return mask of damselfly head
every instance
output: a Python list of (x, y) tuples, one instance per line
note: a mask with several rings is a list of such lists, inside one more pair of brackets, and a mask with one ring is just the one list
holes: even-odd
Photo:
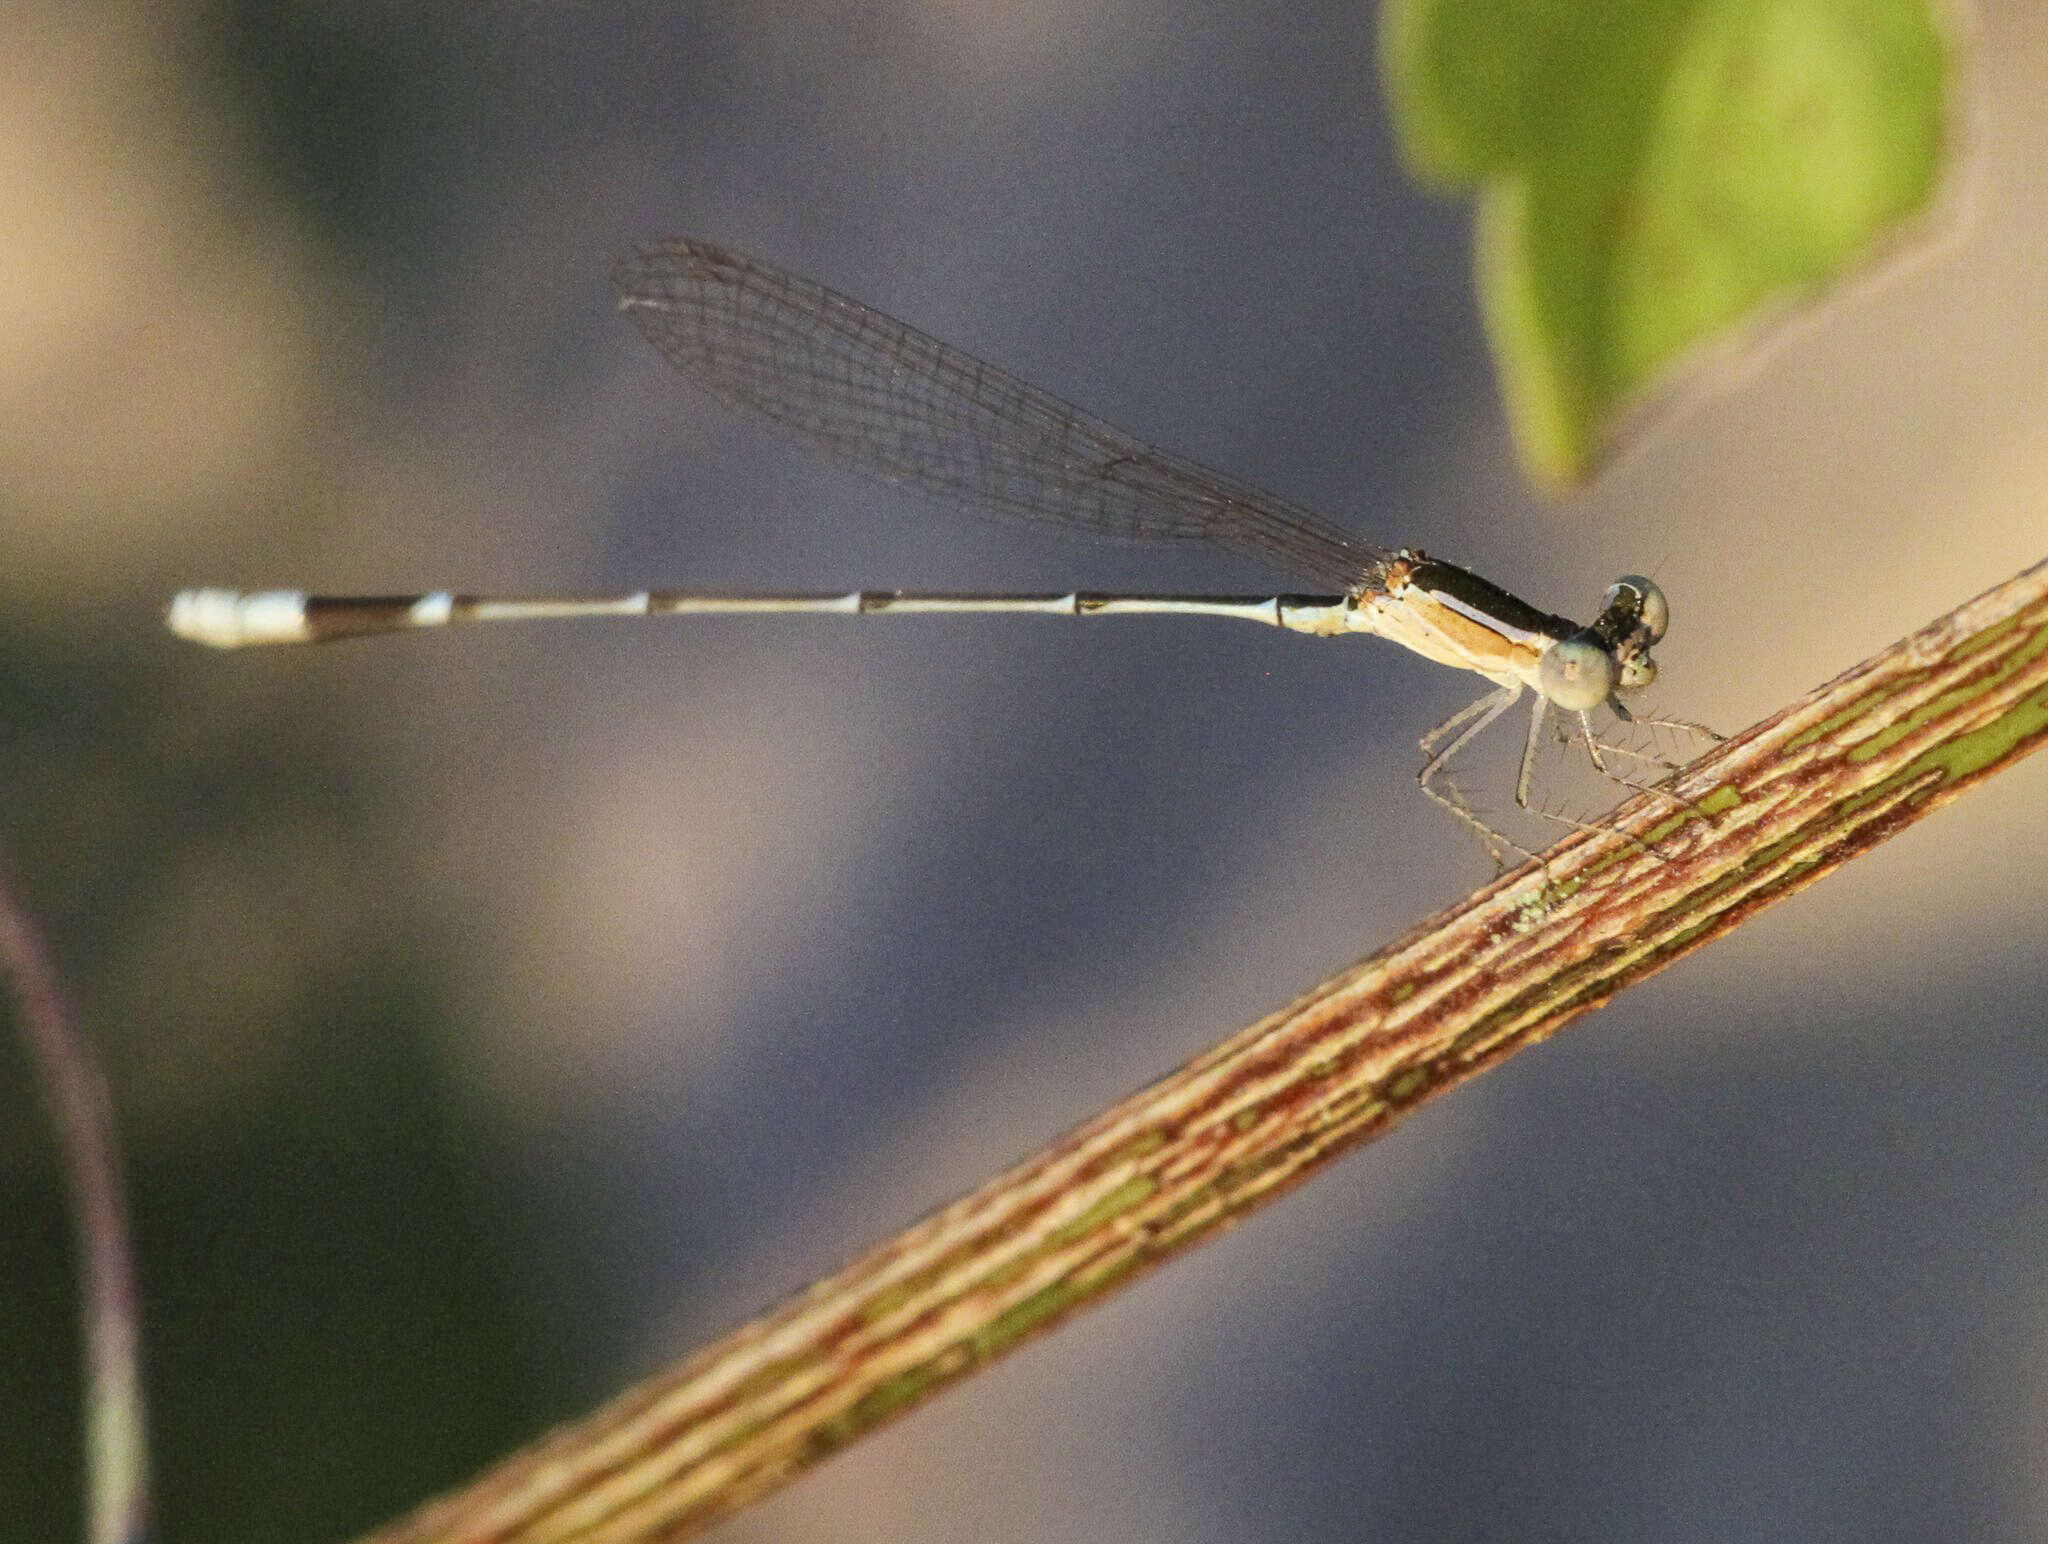
[(1656, 680), (1657, 666), (1649, 651), (1666, 633), (1669, 622), (1669, 602), (1656, 582), (1640, 575), (1624, 575), (1605, 591), (1599, 615), (1586, 631), (1600, 638), (1613, 654), (1617, 670), (1616, 690), (1630, 693), (1648, 686)]
[(1655, 582), (1642, 575), (1624, 575), (1608, 588), (1601, 601), (1601, 615), (1603, 619), (1611, 615), (1626, 622), (1642, 634), (1645, 644), (1655, 644), (1665, 635), (1669, 624), (1669, 606), (1665, 595)]
[(1544, 652), (1538, 664), (1538, 682), (1545, 699), (1570, 712), (1587, 712), (1607, 701), (1620, 683), (1620, 665), (1607, 644), (1591, 627), (1552, 644)]

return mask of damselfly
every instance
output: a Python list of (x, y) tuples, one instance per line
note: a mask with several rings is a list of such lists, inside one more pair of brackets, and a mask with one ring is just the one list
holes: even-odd
[(1422, 737), (1421, 790), (1479, 834), (1496, 856), (1525, 849), (1485, 823), (1443, 777), (1455, 757), (1528, 691), (1535, 699), (1513, 793), (1518, 807), (1575, 828), (1584, 823), (1531, 804), (1531, 775), (1554, 708), (1598, 772), (1630, 787), (1642, 786), (1609, 766), (1620, 755), (1667, 770), (1674, 764), (1600, 739), (1590, 715), (1603, 707), (1618, 719), (1710, 733), (1680, 720), (1637, 720), (1621, 700), (1656, 679), (1652, 650), (1669, 625), (1666, 596), (1648, 577), (1626, 574), (1609, 587), (1588, 626), (1534, 607), (1476, 574), (1413, 549), (1383, 549), (1305, 509), (1135, 439), (1046, 392), (822, 285), (707, 242), (684, 239), (648, 245), (617, 264), (613, 276), (620, 308), (676, 369), (726, 405), (784, 427), (860, 471), (924, 490), (973, 510), (1106, 541), (1205, 545), (1258, 559), (1330, 592), (1312, 595), (977, 594), (858, 591), (840, 594), (704, 594), (323, 596), (294, 591), (185, 590), (170, 603), (168, 622), (180, 636), (219, 647), (300, 642), (483, 621), (702, 613), (1023, 613), (1067, 616), (1196, 615), (1253, 621), (1311, 635), (1378, 634), (1436, 662), (1481, 674), (1495, 688)]

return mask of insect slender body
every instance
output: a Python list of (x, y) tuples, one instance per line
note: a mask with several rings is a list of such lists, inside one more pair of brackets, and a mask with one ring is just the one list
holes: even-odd
[[(1566, 714), (1594, 767), (1615, 780), (1589, 715), (1601, 706), (1630, 722), (1622, 698), (1656, 679), (1651, 650), (1668, 627), (1668, 602), (1653, 581), (1631, 574), (1615, 582), (1588, 626), (1535, 608), (1477, 574), (1410, 549), (1382, 548), (1316, 514), (1136, 439), (1050, 394), (862, 304), (779, 268), (702, 241), (678, 240), (642, 247), (613, 271), (621, 310), (677, 370), (734, 411), (768, 421), (861, 472), (991, 515), (1103, 541), (1202, 545), (1252, 557), (1324, 588), (1315, 595), (931, 594), (895, 591), (736, 595), (643, 591), (612, 595), (486, 596), (442, 592), (397, 596), (317, 596), (295, 591), (186, 590), (171, 602), (167, 622), (181, 636), (218, 647), (305, 642), (489, 621), (733, 613), (903, 614), (1012, 613), (1071, 616), (1189, 615), (1251, 621), (1321, 637), (1374, 633), (1435, 662), (1480, 674), (1496, 688), (1424, 737), (1423, 791), (1501, 851), (1520, 849), (1437, 782), (1451, 760), (1527, 691), (1536, 700), (1516, 784), (1516, 803), (1528, 810), (1532, 768), (1550, 711)], [(1652, 720), (1707, 735), (1683, 721)]]

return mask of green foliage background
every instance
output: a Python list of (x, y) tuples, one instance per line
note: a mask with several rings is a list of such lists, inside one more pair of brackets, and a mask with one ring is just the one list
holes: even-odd
[(1647, 0), (1623, 5), (1553, 0), (1390, 0), (1383, 10), (1382, 70), (1403, 155), (1418, 178), (1478, 194), (1477, 279), (1524, 467), (1542, 485), (1581, 481), (1613, 440), (1618, 420), (1695, 348), (1776, 305), (1817, 294), (1882, 246), (1889, 231), (1930, 202), (1942, 167), (1957, 60), (1940, 15), (1921, 0)]

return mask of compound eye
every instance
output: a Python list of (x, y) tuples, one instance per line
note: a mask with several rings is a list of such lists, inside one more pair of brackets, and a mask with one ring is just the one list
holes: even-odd
[(1663, 591), (1654, 581), (1642, 575), (1623, 575), (1608, 591), (1603, 601), (1603, 612), (1620, 598), (1625, 591), (1633, 591), (1638, 599), (1636, 609), (1636, 625), (1643, 633), (1650, 644), (1660, 641), (1667, 631), (1669, 622), (1669, 606)]
[(1589, 711), (1606, 701), (1615, 689), (1618, 671), (1614, 657), (1596, 641), (1579, 635), (1553, 644), (1540, 659), (1538, 675), (1540, 689), (1548, 700), (1567, 711)]

